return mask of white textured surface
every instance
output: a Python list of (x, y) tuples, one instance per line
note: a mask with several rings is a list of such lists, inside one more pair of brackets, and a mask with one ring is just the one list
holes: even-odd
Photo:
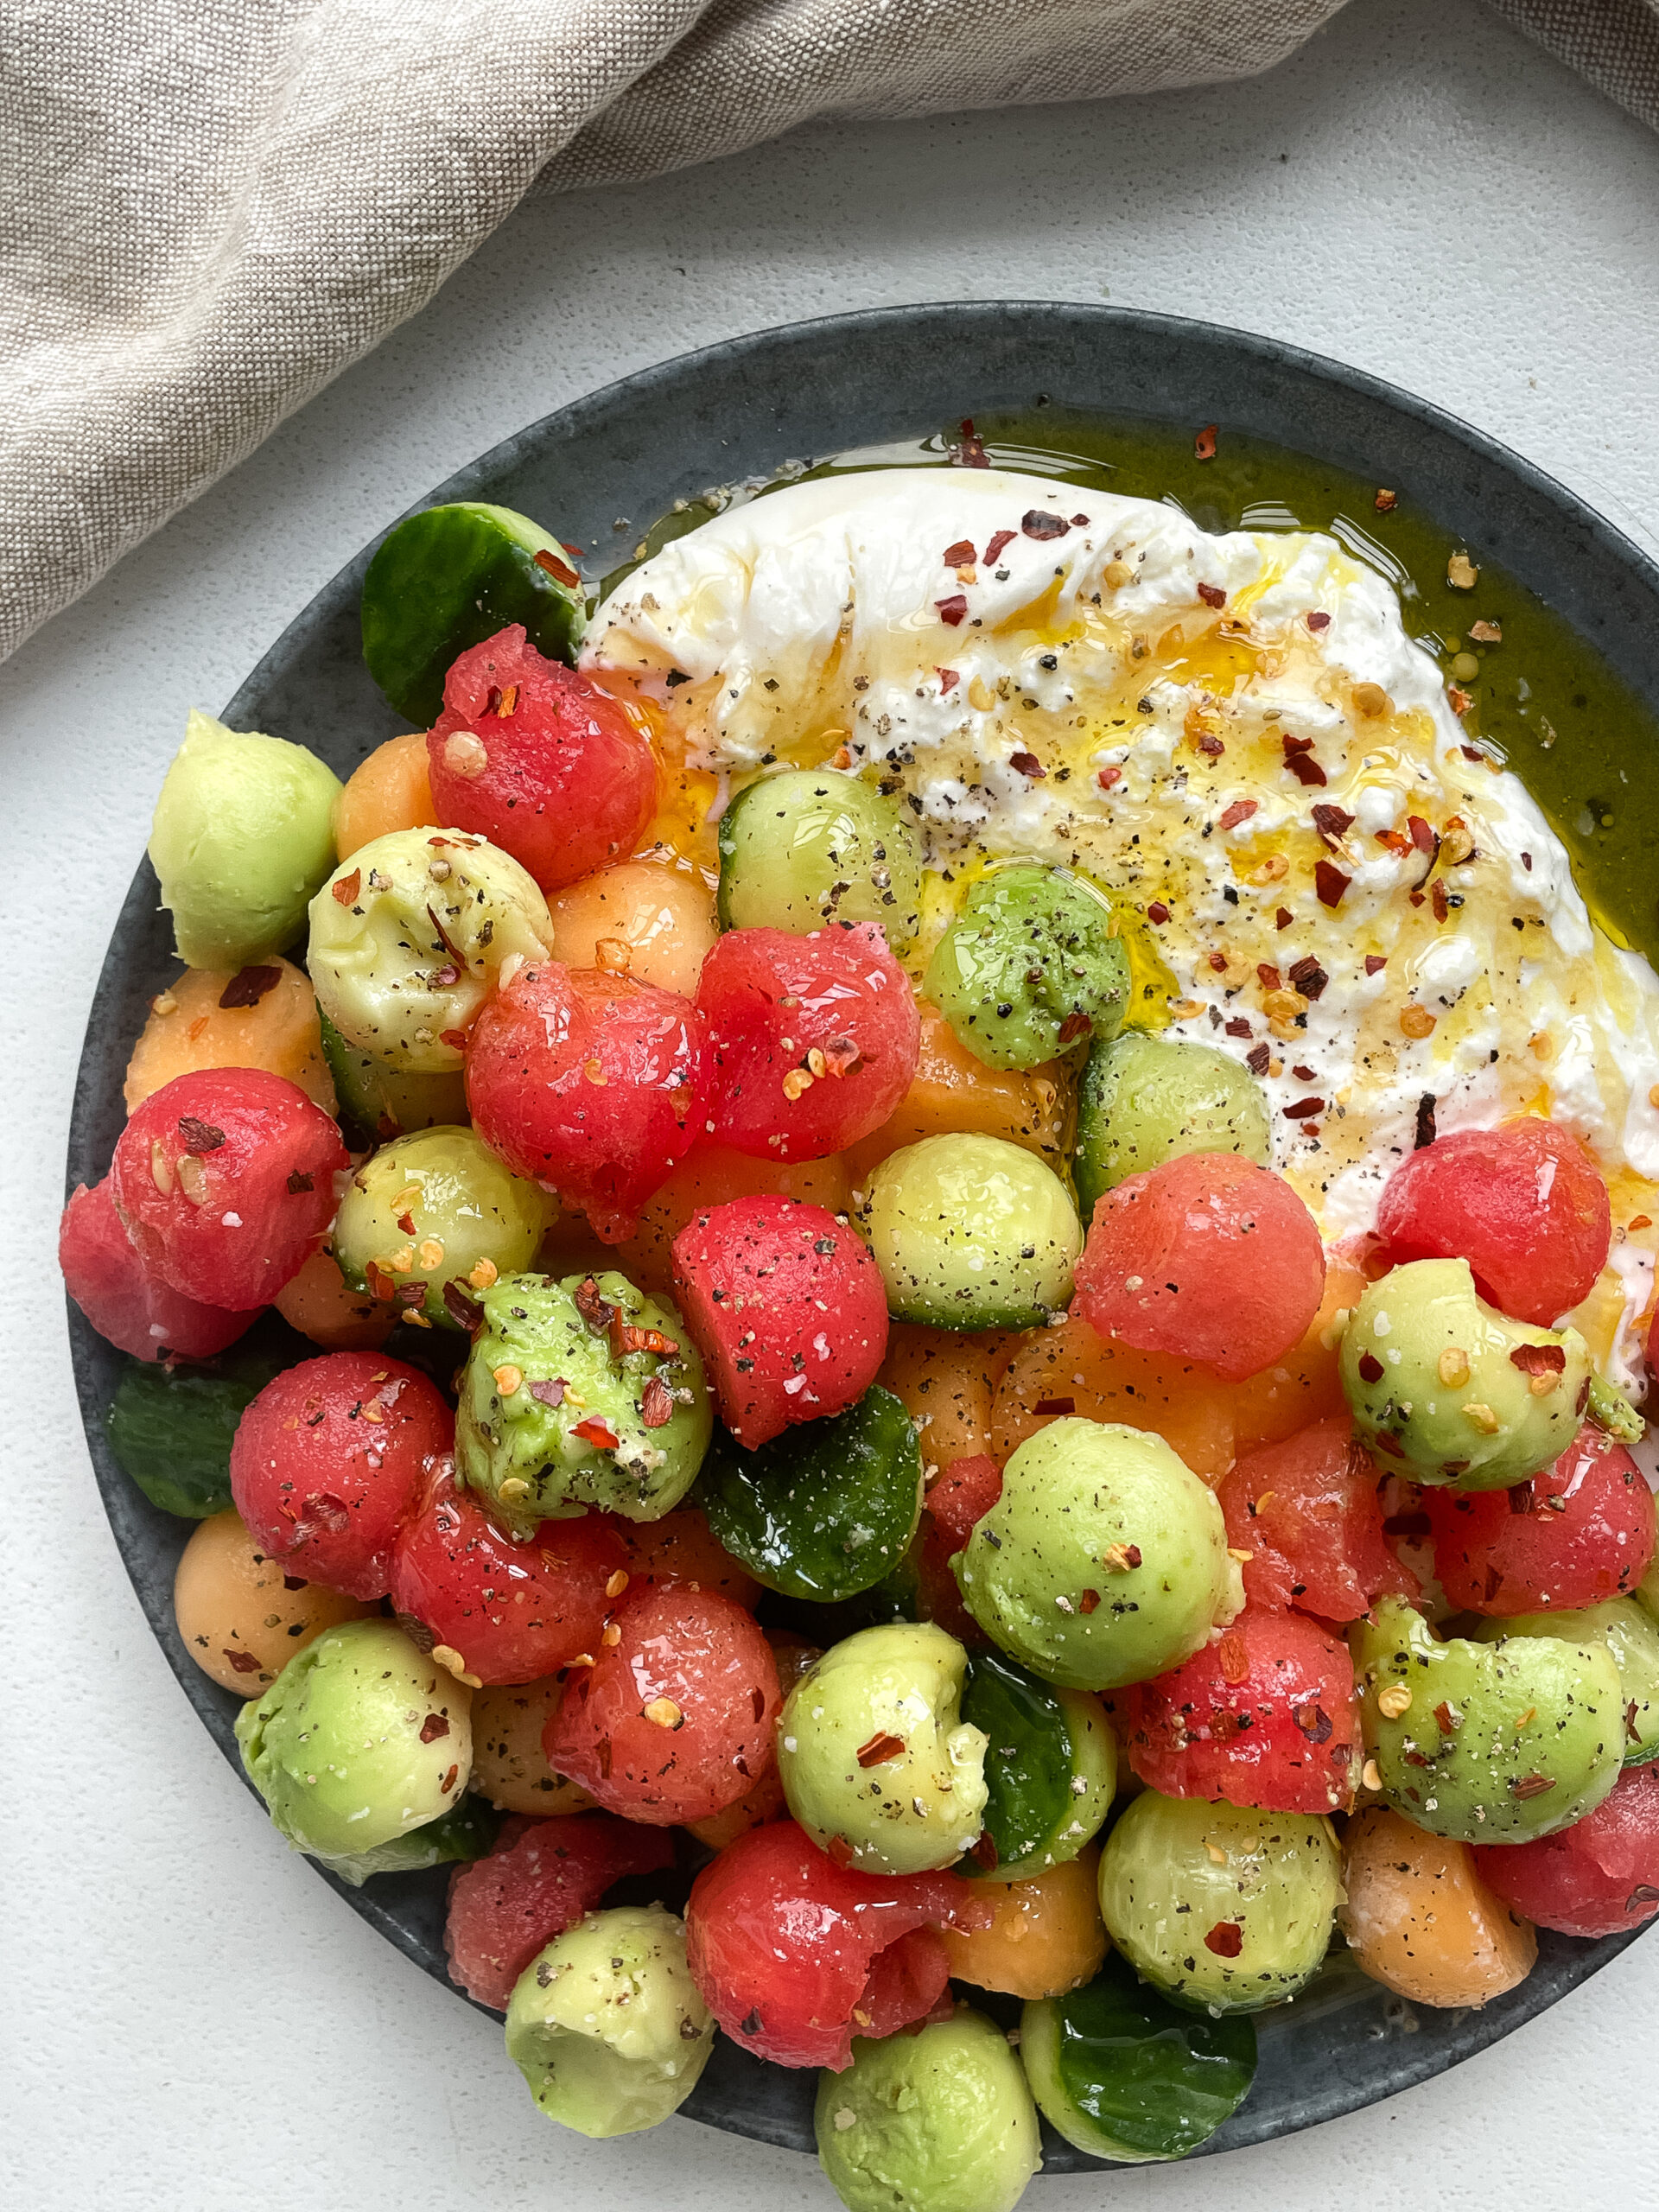
[[(219, 705), (289, 618), (384, 519), (490, 443), (570, 396), (691, 345), (830, 308), (952, 296), (1103, 297), (1269, 330), (1396, 379), (1503, 436), (1649, 541), (1659, 531), (1659, 435), (1652, 404), (1659, 336), (1659, 143), (1463, 0), (1370, 0), (1267, 80), (1131, 104), (802, 135), (710, 170), (523, 210), (430, 308), (0, 671), (0, 785), (12, 838), (3, 899), (9, 1077), (0, 1199), (14, 1242), (4, 1283), (3, 1618), (9, 1633), (0, 2184), (17, 2212), (388, 2212), (415, 2202), (467, 2212), (560, 2205), (627, 2212), (833, 2212), (810, 2164), (677, 2122), (631, 2144), (589, 2146), (538, 2120), (487, 2024), (425, 1981), (280, 1848), (180, 1698), (133, 1603), (86, 1476), (50, 1257), (72, 1073), (99, 960), (188, 704)], [(1243, 2212), (1302, 2212), (1346, 2198), (1474, 2211), (1514, 2198), (1537, 2212), (1649, 2201), (1659, 2157), (1653, 2016), (1659, 2006), (1659, 1938), (1650, 1938), (1543, 2019), (1448, 2077), (1343, 2122), (1226, 2161), (1034, 2186), (1030, 2212), (1077, 2212), (1103, 2200), (1173, 2212), (1224, 2201)]]

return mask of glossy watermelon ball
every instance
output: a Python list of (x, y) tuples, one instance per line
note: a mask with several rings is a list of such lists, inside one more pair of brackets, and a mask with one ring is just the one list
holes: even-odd
[(657, 768), (649, 744), (618, 702), (585, 676), (545, 658), (527, 642), (524, 627), (513, 625), (459, 656), (445, 677), (443, 711), (426, 740), (435, 817), (442, 823), (481, 836), (520, 862), (544, 891), (561, 887), (634, 852), (657, 809)]
[(1659, 1765), (1651, 1764), (1627, 1769), (1599, 1806), (1580, 1821), (1554, 1834), (1522, 1845), (1477, 1847), (1475, 1856), (1478, 1875), (1507, 1905), (1537, 1925), (1573, 1936), (1597, 1938), (1637, 1928), (1659, 1912)]
[(827, 1157), (872, 1133), (891, 1116), (914, 1077), (919, 1051), (920, 1018), (910, 982), (876, 925), (837, 924), (804, 937), (773, 929), (734, 929), (719, 938), (702, 965), (696, 1001), (708, 1023), (715, 1076), (712, 1116), (715, 1140), (753, 1156), (794, 1162)]
[(623, 1604), (614, 1622), (620, 1641), (601, 1647), (594, 1666), (574, 1674), (543, 1741), (554, 1770), (576, 1782), (605, 1808), (647, 1825), (664, 1826), (707, 1818), (741, 1798), (773, 1764), (772, 1730), (781, 1703), (775, 1659), (762, 1631), (748, 1613), (731, 1600), (685, 1586), (648, 1588)]
[(108, 1177), (92, 1189), (79, 1185), (63, 1211), (59, 1232), (59, 1261), (68, 1294), (99, 1336), (140, 1361), (156, 1362), (173, 1354), (192, 1361), (209, 1358), (240, 1337), (257, 1317), (258, 1310), (234, 1311), (186, 1297), (149, 1273), (117, 1213)]
[(1098, 1199), (1076, 1278), (1072, 1309), (1103, 1337), (1142, 1351), (1191, 1359), (1230, 1382), (1260, 1373), (1301, 1339), (1319, 1309), (1324, 1288), (1325, 1255), (1317, 1224), (1285, 1179), (1233, 1154), (1192, 1154), (1124, 1179)]
[(1394, 1552), (1385, 1534), (1380, 1491), (1383, 1477), (1353, 1434), (1351, 1419), (1344, 1413), (1241, 1456), (1217, 1489), (1230, 1545), (1244, 1554), (1243, 1578), (1247, 1602), (1255, 1606), (1300, 1611), (1338, 1624), (1357, 1619), (1384, 1593), (1416, 1597), (1420, 1585)]
[(1586, 1297), (1608, 1259), (1611, 1229), (1609, 1192), (1585, 1149), (1567, 1130), (1549, 1122), (1530, 1117), (1490, 1129), (1454, 1131), (1413, 1154), (1391, 1174), (1380, 1202), (1376, 1230), (1395, 1264), (1427, 1258), (1465, 1258), (1480, 1294), (1505, 1314), (1535, 1325), (1550, 1326)]
[(337, 1125), (293, 1083), (259, 1070), (214, 1069), (180, 1076), (141, 1103), (116, 1144), (110, 1181), (115, 1206), (147, 1271), (187, 1297), (244, 1313), (270, 1302), (318, 1248), (337, 1208), (334, 1178), (351, 1165)]
[(1116, 1702), (1125, 1732), (1130, 1764), (1141, 1780), (1166, 1796), (1201, 1799), (1285, 1813), (1325, 1814), (1351, 1808), (1363, 1755), (1351, 1661), (1345, 1643), (1309, 1619), (1290, 1613), (1246, 1613), (1175, 1670), (1118, 1694)]
[(244, 1411), (232, 1446), (230, 1471), (233, 1502), (257, 1546), (308, 1580), (365, 1600), (388, 1592), (394, 1538), (404, 1519), (414, 1510), (435, 1461), (453, 1450), (454, 1415), (431, 1382), (413, 1368), (377, 1354), (341, 1351), (302, 1363), (273, 1378)]
[(672, 1846), (665, 1835), (602, 1813), (585, 1813), (537, 1820), (515, 1816), (505, 1822), (490, 1854), (454, 1871), (450, 1885), (444, 1940), (451, 1979), (477, 2002), (505, 2011), (515, 1982), (544, 1946), (598, 1906), (607, 1891), (625, 1878), (654, 1872), (672, 1864)]
[(843, 2069), (850, 2063), (853, 2037), (880, 2038), (926, 2017), (946, 1992), (950, 1966), (935, 1930), (943, 1924), (968, 1929), (988, 1925), (992, 1908), (969, 1885), (950, 1872), (881, 1877), (837, 1866), (791, 1820), (779, 1820), (752, 1830), (731, 1845), (696, 1878), (686, 1911), (688, 1961), (697, 1988), (724, 2031), (747, 2050), (781, 2065)]
[(702, 1018), (694, 1006), (677, 995), (596, 969), (570, 969), (556, 962), (539, 962), (521, 969), (487, 1004), (471, 1033), (466, 1060), (467, 1096), (478, 1135), (519, 1175), (557, 1193), (567, 1206), (584, 1213), (596, 1234), (609, 1243), (632, 1234), (640, 1208), (699, 1139), (708, 1116), (710, 1074)]
[(1586, 1424), (1566, 1453), (1531, 1480), (1501, 1491), (1466, 1492), (1436, 1487), (1420, 1491), (1415, 1507), (1434, 1543), (1437, 1575), (1451, 1605), (1494, 1617), (1581, 1609), (1631, 1592), (1643, 1579), (1656, 1548), (1656, 1513), (1653, 1492), (1627, 1448), (1593, 1425)]
[(673, 1241), (675, 1300), (703, 1358), (724, 1424), (746, 1448), (756, 1449), (792, 1424), (838, 1413), (853, 1405), (873, 1383), (886, 1354), (889, 1329), (886, 1294), (878, 1266), (852, 1228), (822, 1208), (778, 1195), (762, 1194), (732, 1200), (699, 1214)]
[(522, 1542), (499, 1529), (475, 1496), (457, 1489), (447, 1457), (435, 1465), (423, 1495), (397, 1532), (391, 1561), (390, 1593), (397, 1612), (419, 1622), (438, 1646), (457, 1656), (461, 1674), (485, 1685), (540, 1681), (584, 1654), (595, 1655), (613, 1600), (627, 1586), (626, 1549), (616, 1529), (601, 1517), (543, 1522)]

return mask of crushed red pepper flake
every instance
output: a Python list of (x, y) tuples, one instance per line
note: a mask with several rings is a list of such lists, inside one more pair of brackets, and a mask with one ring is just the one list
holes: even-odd
[(223, 1147), (227, 1142), (226, 1131), (195, 1116), (187, 1115), (179, 1118), (178, 1126), (187, 1153), (199, 1156)]
[(1510, 1363), (1529, 1376), (1561, 1374), (1565, 1370), (1566, 1357), (1565, 1347), (1558, 1344), (1518, 1344), (1509, 1355)]
[(296, 1170), (289, 1173), (286, 1179), (286, 1188), (289, 1194), (297, 1195), (312, 1192), (315, 1188), (315, 1175), (309, 1173)]
[(965, 594), (958, 593), (935, 602), (936, 610), (944, 624), (949, 626), (959, 626), (965, 620), (968, 610), (968, 603)]
[(1123, 770), (1121, 766), (1113, 764), (1098, 770), (1096, 779), (1099, 787), (1103, 791), (1109, 791), (1122, 779)]
[(1352, 880), (1351, 877), (1328, 861), (1321, 860), (1315, 865), (1315, 887), (1320, 903), (1332, 911), (1339, 906)]
[(906, 1748), (904, 1739), (890, 1732), (881, 1732), (872, 1736), (856, 1752), (857, 1763), (862, 1770), (889, 1762), (903, 1753)]
[(1266, 1042), (1256, 1045), (1246, 1057), (1246, 1065), (1253, 1073), (1259, 1077), (1266, 1074), (1271, 1062), (1271, 1048)]
[(1252, 817), (1258, 810), (1260, 802), (1255, 799), (1240, 799), (1233, 802), (1225, 809), (1219, 818), (1219, 825), (1224, 831), (1229, 831)]
[(960, 680), (959, 672), (954, 669), (939, 666), (935, 671), (940, 681), (941, 696), (948, 696), (957, 687)]
[(334, 900), (343, 907), (351, 906), (358, 898), (361, 887), (361, 868), (352, 871), (351, 874), (335, 882), (332, 887), (332, 895)]
[(1227, 594), (1223, 588), (1200, 582), (1197, 587), (1198, 596), (1205, 604), (1212, 608), (1219, 608), (1225, 605)]
[(969, 417), (962, 420), (959, 428), (959, 442), (950, 449), (950, 461), (953, 465), (987, 468), (990, 464), (983, 442), (976, 429), (973, 419)]
[(1213, 423), (1203, 427), (1195, 434), (1193, 447), (1195, 457), (1200, 461), (1207, 461), (1214, 458), (1217, 450), (1218, 426)]
[(567, 1388), (565, 1377), (531, 1381), (528, 1385), (529, 1393), (532, 1399), (550, 1408), (556, 1408), (563, 1403)]
[(1037, 756), (1027, 751), (1017, 751), (1010, 755), (1009, 765), (1019, 772), (1033, 781), (1046, 778), (1047, 771)]
[(1306, 616), (1306, 626), (1311, 632), (1320, 632), (1329, 626), (1332, 618), (1328, 613), (1322, 610), (1313, 610)]
[(1170, 908), (1161, 901), (1153, 901), (1146, 909), (1147, 919), (1155, 925), (1162, 925), (1170, 919)]
[(1371, 1353), (1367, 1351), (1361, 1354), (1357, 1364), (1361, 1379), (1369, 1384), (1373, 1384), (1382, 1380), (1384, 1373), (1382, 1363)]
[(1230, 1959), (1239, 1957), (1243, 1948), (1243, 1930), (1236, 1923), (1221, 1922), (1211, 1927), (1203, 1938), (1205, 1948), (1216, 1955)]
[(1386, 969), (1388, 963), (1386, 956), (1373, 954), (1365, 956), (1363, 964), (1365, 975), (1372, 976)]
[(565, 561), (548, 549), (541, 549), (533, 556), (535, 565), (568, 588), (576, 588), (581, 582), (577, 572)]
[(640, 1414), (642, 1423), (646, 1428), (654, 1429), (665, 1426), (673, 1413), (673, 1394), (660, 1376), (653, 1376), (646, 1381), (640, 1400)]
[(972, 540), (963, 539), (956, 542), (946, 549), (943, 556), (944, 565), (953, 569), (965, 566), (976, 566), (977, 556)]
[(1071, 525), (1065, 518), (1045, 511), (1033, 508), (1027, 512), (1021, 519), (1020, 529), (1023, 535), (1039, 542), (1057, 540), (1068, 533)]
[(984, 565), (988, 568), (992, 566), (1007, 544), (1011, 543), (1018, 533), (1012, 530), (1004, 529), (995, 532), (988, 542), (984, 557)]
[(620, 1440), (616, 1433), (601, 1416), (589, 1415), (572, 1428), (571, 1434), (599, 1449), (614, 1451), (618, 1446)]
[(1338, 804), (1329, 802), (1315, 803), (1312, 811), (1313, 823), (1318, 835), (1329, 845), (1334, 845), (1354, 823), (1355, 817)]
[(1258, 962), (1256, 970), (1259, 980), (1264, 991), (1277, 991), (1283, 988), (1281, 971), (1275, 964)]
[(450, 1723), (443, 1714), (434, 1712), (428, 1713), (419, 1732), (419, 1739), (423, 1745), (448, 1736), (450, 1732)]
[(1070, 1416), (1075, 1412), (1075, 1398), (1070, 1395), (1041, 1398), (1033, 1407), (1033, 1413), (1039, 1416)]
[(228, 982), (218, 1001), (220, 1009), (232, 1010), (254, 1007), (281, 982), (282, 969), (276, 965), (245, 966)]
[(1250, 1671), (1248, 1648), (1240, 1636), (1229, 1633), (1222, 1637), (1218, 1649), (1218, 1658), (1224, 1681), (1235, 1687), (1247, 1680)]
[(1288, 970), (1289, 980), (1297, 990), (1311, 1001), (1317, 1001), (1327, 987), (1329, 977), (1316, 958), (1310, 954), (1294, 963)]
[(1275, 925), (1277, 931), (1281, 932), (1292, 925), (1294, 918), (1291, 910), (1280, 906), (1275, 912)]
[(1447, 919), (1450, 912), (1448, 893), (1443, 879), (1436, 878), (1431, 887), (1430, 902), (1436, 922), (1443, 925)]
[(1058, 1028), (1058, 1041), (1061, 1046), (1069, 1046), (1078, 1039), (1091, 1033), (1093, 1027), (1092, 1018), (1085, 1013), (1075, 1009), (1065, 1017)]
[(1320, 1096), (1308, 1096), (1297, 1101), (1281, 1109), (1285, 1118), (1294, 1120), (1306, 1120), (1323, 1111), (1325, 1101)]

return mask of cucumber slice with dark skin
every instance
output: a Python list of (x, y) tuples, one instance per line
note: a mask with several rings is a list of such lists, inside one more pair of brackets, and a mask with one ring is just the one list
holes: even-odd
[(365, 578), (360, 607), (364, 656), (372, 676), (394, 708), (418, 727), (430, 728), (442, 709), (445, 673), (460, 654), (511, 625), (522, 624), (531, 644), (548, 658), (573, 664), (585, 624), (586, 607), (579, 575), (565, 546), (537, 523), (508, 509), (479, 503), (460, 503), (424, 510), (394, 527), (377, 550)]
[(803, 1423), (750, 1453), (722, 1436), (702, 1475), (700, 1496), (715, 1536), (763, 1583), (787, 1597), (836, 1604), (873, 1588), (901, 1563), (918, 1522), (923, 1469), (916, 1429), (899, 1398), (874, 1385), (843, 1414)]
[(495, 1844), (504, 1816), (480, 1796), (469, 1794), (435, 1820), (363, 1853), (323, 1862), (354, 1887), (375, 1874), (416, 1872), (438, 1865), (469, 1862), (486, 1856)]
[(1176, 1157), (1199, 1151), (1236, 1154), (1266, 1167), (1273, 1164), (1268, 1108), (1260, 1086), (1240, 1060), (1211, 1046), (1127, 1031), (1092, 1048), (1079, 1085), (1073, 1176), (1082, 1219), (1086, 1226), (1101, 1196), (1132, 1174), (1151, 1171)]
[(165, 1365), (129, 1361), (107, 1418), (111, 1446), (118, 1462), (153, 1504), (169, 1513), (200, 1521), (232, 1505), (229, 1469), (231, 1447), (243, 1410), (273, 1376), (294, 1360), (267, 1350), (238, 1345), (218, 1356), (209, 1365), (181, 1366), (169, 1373)]
[(1103, 1826), (1115, 1794), (1116, 1770), (1116, 1742), (1097, 1699), (1048, 1685), (998, 1652), (976, 1649), (969, 1652), (962, 1716), (988, 1737), (984, 1770), (988, 1790), (981, 1846), (959, 1871), (1006, 1880), (1026, 1878), (1076, 1857)]
[(406, 1070), (348, 1042), (319, 1006), (318, 1010), (323, 1051), (334, 1082), (341, 1120), (365, 1147), (428, 1128), (461, 1124), (468, 1120), (462, 1073), (423, 1074)]
[(1027, 2002), (1020, 2022), (1020, 2054), (1034, 2097), (1044, 2115), (1067, 2141), (1089, 2155), (1129, 2163), (1184, 2158), (1205, 2142), (1242, 2103), (1253, 2082), (1256, 2063), (1256, 2031), (1249, 2017), (1211, 2018), (1179, 2011), (1139, 1979), (1123, 1959), (1114, 1953), (1092, 1982), (1062, 1997)]

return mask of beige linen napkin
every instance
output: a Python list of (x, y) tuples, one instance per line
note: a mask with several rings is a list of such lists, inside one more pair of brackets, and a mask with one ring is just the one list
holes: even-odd
[[(877, 118), (1161, 90), (1248, 74), (1274, 66), (1339, 9), (1343, 0), (6, 0), (0, 10), (0, 657), (264, 438), (281, 420), (420, 307), (526, 193), (635, 178), (735, 150), (813, 117)], [(1637, 114), (1659, 124), (1659, 0), (1494, 0), (1501, 12)]]

